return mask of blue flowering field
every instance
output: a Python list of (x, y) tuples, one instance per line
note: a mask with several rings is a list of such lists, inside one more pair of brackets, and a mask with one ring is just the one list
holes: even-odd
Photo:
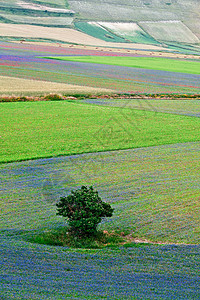
[(56, 203), (60, 196), (66, 195), (72, 190), (83, 185), (94, 186), (99, 192), (103, 200), (107, 201), (116, 209), (112, 218), (103, 220), (101, 228), (107, 230), (117, 230), (133, 232), (140, 238), (145, 238), (155, 241), (178, 243), (195, 244), (199, 243), (199, 197), (200, 191), (199, 154), (200, 142), (179, 144), (159, 146), (126, 150), (92, 153), (77, 155), (4, 164), (0, 165), (0, 195), (1, 199), (0, 206), (1, 215), (0, 222), (0, 229), (32, 230), (59, 227), (65, 224), (64, 218), (56, 216)]
[(21, 240), (14, 235), (10, 237), (7, 232), (1, 235), (0, 245), (1, 249), (0, 256), (1, 265), (0, 282), (0, 296), (2, 300), (11, 299), (112, 299), (199, 299), (200, 294), (199, 285), (199, 246), (158, 246), (150, 245), (127, 248), (95, 250), (70, 250), (65, 247), (57, 247), (32, 244), (20, 241)]
[[(198, 169), (199, 149), (199, 142), (179, 144), (110, 152), (85, 154), (5, 164), (0, 165), (1, 182), (0, 187), (0, 248), (0, 299), (100, 299), (199, 299), (200, 295), (199, 284), (200, 246), (194, 244), (199, 244), (199, 173)], [(126, 232), (132, 232), (135, 237), (140, 238), (145, 237), (152, 241), (161, 241), (163, 245), (134, 243), (114, 248), (106, 247), (102, 249), (72, 249), (65, 247), (41, 245), (28, 242), (27, 237), (31, 234), (65, 226), (65, 222), (62, 217), (56, 216), (55, 204), (59, 196), (68, 194), (71, 189), (76, 188), (82, 184), (93, 185), (99, 190), (100, 196), (115, 208), (115, 213), (112, 218), (103, 221), (99, 228), (109, 230), (120, 230)], [(175, 243), (184, 243), (176, 246)]]

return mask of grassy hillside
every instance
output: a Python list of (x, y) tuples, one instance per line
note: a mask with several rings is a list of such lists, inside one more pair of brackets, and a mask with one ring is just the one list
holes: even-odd
[(115, 230), (127, 233), (133, 233), (133, 237), (141, 238), (159, 242), (186, 243), (200, 243), (199, 233), (200, 229), (199, 216), (200, 207), (199, 202), (199, 194), (200, 190), (199, 183), (200, 178), (199, 169), (199, 150), (200, 142), (133, 149), (129, 150), (94, 153), (14, 163), (0, 165), (0, 195), (2, 200), (0, 204), (0, 230), (24, 230), (41, 231), (45, 229), (57, 228), (65, 225), (65, 221), (62, 217), (56, 216), (56, 208), (54, 204), (61, 196), (69, 194), (70, 190), (83, 185), (93, 185), (98, 190), (101, 197), (115, 208), (114, 216), (103, 221), (100, 228), (110, 231)]
[[(184, 100), (143, 99), (109, 99), (106, 94), (104, 99), (67, 100), (63, 101), (45, 101), (22, 102), (0, 103), (0, 284), (0, 299), (62, 300), (69, 299), (97, 300), (102, 299), (122, 300), (131, 299), (141, 300), (200, 299), (199, 283), (200, 243), (200, 205), (199, 201), (200, 189), (199, 155), (200, 143), (200, 103), (198, 99)], [(104, 87), (129, 94), (174, 92), (196, 94), (200, 91), (199, 70), (199, 61), (156, 58), (147, 58), (144, 52), (132, 53), (128, 50), (98, 47), (93, 39), (77, 31), (65, 28), (49, 28), (55, 26), (68, 27), (75, 15), (66, 9), (75, 9), (79, 14), (76, 20), (99, 38), (120, 39), (117, 32), (112, 34), (109, 28), (87, 27), (89, 18), (93, 22), (106, 20), (120, 31), (116, 19), (127, 23), (131, 17), (143, 21), (162, 20), (174, 20), (180, 15), (182, 20), (188, 20), (188, 27), (199, 35), (200, 29), (197, 19), (197, 1), (179, 0), (174, 1), (142, 0), (69, 0), (69, 4), (64, 0), (0, 0), (0, 21), (14, 24), (1, 24), (1, 31), (17, 43), (1, 41), (0, 80), (0, 93), (39, 95), (48, 91), (67, 93), (71, 91), (96, 93), (96, 87)], [(127, 239), (128, 243), (119, 246), (108, 244), (102, 249), (73, 249), (33, 243), (33, 237), (60, 230), (66, 235), (66, 219), (56, 215), (56, 200), (82, 185), (92, 185), (99, 191), (99, 195), (115, 209), (112, 218), (103, 219), (99, 229), (115, 232)], [(148, 41), (149, 35), (131, 24), (136, 41)], [(30, 41), (49, 42), (44, 44), (16, 42), (13, 32), (18, 36), (18, 41), (24, 37)], [(85, 44), (86, 38), (91, 40), (92, 47), (74, 45), (74, 41)], [(165, 30), (169, 41), (173, 28)], [(189, 52), (195, 50), (189, 45), (182, 45)], [(41, 56), (61, 58), (65, 60), (48, 59)], [(148, 27), (158, 33), (161, 28)], [(46, 27), (30, 26), (26, 24), (46, 25)], [(174, 49), (179, 49), (180, 44), (173, 43)], [(75, 88), (68, 83), (81, 85)], [(130, 32), (128, 27), (128, 33), (122, 37), (126, 39)], [(25, 25), (15, 25), (21, 22)], [(31, 38), (36, 33), (35, 40)], [(54, 100), (60, 97), (52, 96)]]
[(155, 39), (161, 41), (169, 42), (174, 41), (181, 43), (189, 43), (193, 44), (197, 43), (198, 44), (200, 42), (198, 38), (192, 32), (189, 28), (180, 21), (162, 21), (158, 22), (152, 21), (154, 22), (139, 22), (140, 26), (151, 36)]
[(89, 20), (94, 21), (134, 22), (149, 21), (181, 21), (196, 35), (200, 38), (199, 28), (200, 21), (198, 12), (199, 8), (197, 1), (193, 0), (162, 1), (153, 0), (149, 1), (127, 0), (126, 1), (118, 0), (107, 1), (103, 0), (98, 1), (82, 0), (68, 0), (71, 9), (79, 13), (79, 19)]
[(68, 0), (69, 4), (72, 9), (80, 13), (80, 17), (82, 17), (85, 19), (119, 21), (140, 21), (147, 20), (145, 21), (172, 20), (176, 20), (179, 15), (186, 16), (191, 10), (195, 13), (195, 8), (197, 8), (196, 0), (190, 1), (180, 0), (171, 2), (171, 5), (168, 5), (169, 1), (160, 1), (154, 0), (148, 1), (128, 0), (124, 1), (120, 0), (114, 0), (110, 1), (100, 0), (99, 1), (95, 0), (91, 1), (92, 0)]
[(123, 43), (128, 42), (122, 37), (118, 36), (102, 27), (94, 22), (76, 22), (75, 24), (75, 28), (87, 34), (97, 38), (101, 39), (105, 41), (112, 42), (119, 42)]
[[(45, 1), (39, 1), (35, 0), (27, 2), (14, 0), (10, 1), (0, 0), (0, 21), (4, 23), (45, 25), (51, 27), (58, 27), (74, 26), (71, 22), (76, 21), (75, 27), (87, 33), (100, 38), (106, 41), (113, 38), (113, 42), (121, 38), (123, 43), (123, 37), (135, 43), (153, 43), (165, 41), (184, 43), (200, 44), (199, 25), (198, 5), (195, 0), (187, 1), (183, 0), (173, 1), (156, 1), (158, 0), (146, 1), (129, 0), (127, 1), (116, 0), (108, 1), (93, 1), (89, 0), (83, 1), (72, 0), (67, 1), (63, 0), (53, 1), (49, 0)], [(88, 23), (88, 21), (100, 21), (127, 23), (128, 22), (135, 23), (142, 27), (137, 32), (137, 36), (135, 33), (124, 36), (127, 33), (116, 34), (116, 29), (109, 29), (109, 33), (102, 32), (99, 27)]]
[(75, 28), (95, 37), (104, 40), (104, 41), (121, 42), (125, 43), (126, 42), (153, 44), (157, 44), (160, 45), (160, 43), (153, 38), (140, 27), (135, 23), (124, 23), (120, 22), (116, 23), (116, 22), (111, 23), (107, 22), (75, 22)]
[(15, 15), (11, 14), (1, 14), (1, 18), (2, 16), (7, 22), (21, 24), (29, 24), (45, 26), (58, 27), (69, 26), (71, 25), (73, 21), (73, 17), (39, 17), (37, 18), (33, 16), (32, 17), (28, 16)]
[(3, 162), (61, 155), (119, 149), (123, 149), (166, 144), (185, 142), (199, 141), (199, 132), (200, 118), (165, 114), (157, 112), (145, 112), (137, 110), (133, 110), (125, 107), (121, 110), (117, 108), (101, 107), (85, 104), (81, 104), (64, 101), (64, 102), (11, 103), (0, 103), (1, 125), (1, 140), (0, 161)]
[(106, 28), (110, 30), (116, 34), (126, 39), (131, 42), (136, 43), (158, 44), (160, 43), (156, 40), (150, 35), (141, 28), (138, 24), (134, 23), (112, 22), (99, 22), (96, 24), (99, 24), (105, 28)]

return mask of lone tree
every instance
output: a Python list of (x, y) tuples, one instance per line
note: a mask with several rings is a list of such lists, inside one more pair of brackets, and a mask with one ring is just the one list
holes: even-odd
[(113, 213), (114, 209), (109, 204), (102, 201), (98, 194), (98, 192), (93, 190), (93, 187), (83, 186), (75, 191), (71, 191), (71, 194), (66, 197), (61, 197), (59, 203), (56, 204), (58, 210), (57, 215), (60, 215), (68, 219), (68, 223), (70, 228), (70, 232), (75, 235), (80, 236), (85, 236), (94, 235), (97, 231), (97, 226), (101, 221), (102, 217), (111, 217)]

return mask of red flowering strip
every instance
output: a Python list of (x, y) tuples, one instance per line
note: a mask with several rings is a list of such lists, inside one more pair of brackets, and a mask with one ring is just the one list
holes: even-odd
[[(75, 55), (104, 56), (148, 56), (134, 53), (131, 53), (128, 49), (126, 53), (121, 52), (121, 50), (117, 49), (109, 49), (101, 47), (97, 47), (94, 49), (86, 49), (76, 48), (72, 45), (68, 47), (65, 46), (67, 45), (61, 46), (63, 45), (58, 43), (58, 46), (52, 45), (40, 45), (34, 44), (14, 43), (14, 48), (18, 50), (26, 50), (35, 52), (39, 52), (40, 54), (45, 53), (57, 54), (70, 55)], [(8, 42), (5, 46), (3, 43), (2, 48), (12, 49), (13, 51), (13, 43), (8, 44)]]
[(0, 60), (0, 66), (7, 66), (16, 67), (20, 67), (20, 64), (14, 61), (11, 62), (5, 61)]

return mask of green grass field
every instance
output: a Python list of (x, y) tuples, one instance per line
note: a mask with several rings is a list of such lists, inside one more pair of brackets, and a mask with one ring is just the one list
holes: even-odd
[(178, 72), (192, 74), (200, 74), (200, 63), (196, 61), (180, 60), (171, 59), (167, 58), (149, 57), (111, 57), (89, 56), (77, 56), (73, 57), (65, 56), (60, 57), (49, 57), (47, 58), (56, 59), (70, 61), (90, 63), (100, 64), (104, 64), (122, 66), (138, 68), (169, 71), (172, 72)]
[(0, 103), (0, 110), (1, 121), (0, 130), (1, 145), (0, 152), (0, 162), (6, 162), (29, 159), (62, 155), (67, 155), (88, 152), (144, 147), (185, 142), (200, 141), (199, 131), (200, 125), (200, 119), (195, 117), (168, 114), (156, 112), (135, 110), (124, 107), (106, 107), (67, 101), (56, 102), (18, 103)]

